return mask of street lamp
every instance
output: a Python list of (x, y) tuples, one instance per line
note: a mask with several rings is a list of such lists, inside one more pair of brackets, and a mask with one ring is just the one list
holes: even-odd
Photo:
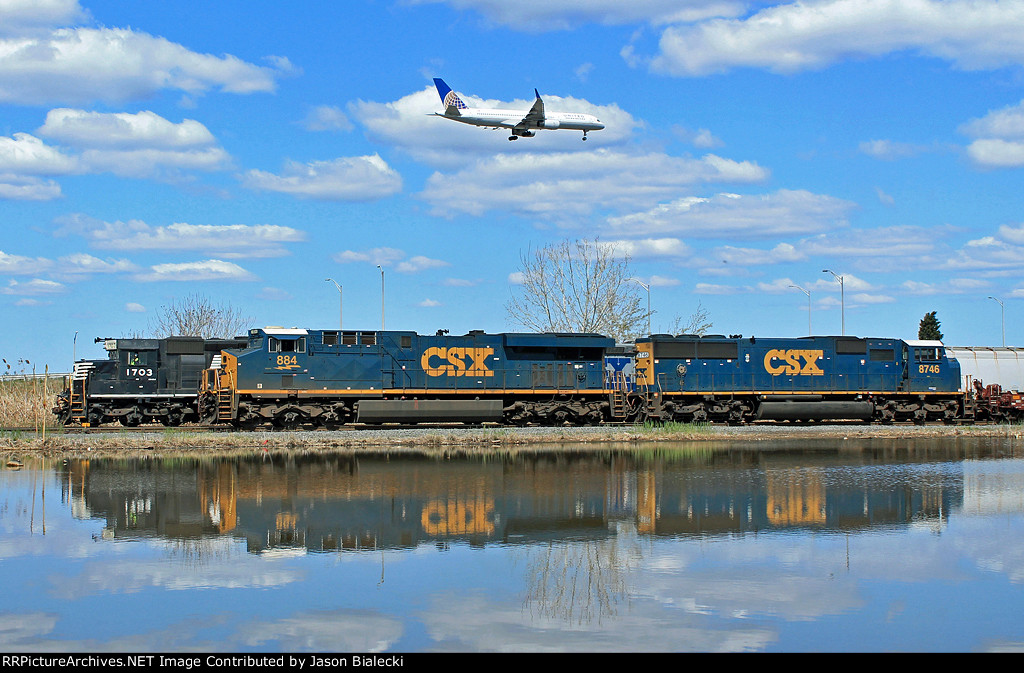
[(342, 286), (335, 281), (331, 278), (327, 278), (324, 282), (330, 282), (334, 284), (337, 288), (339, 292), (339, 330), (343, 329), (343, 297)]
[(384, 268), (379, 264), (377, 264), (377, 268), (381, 269), (381, 332), (385, 331), (384, 330)]
[(811, 321), (811, 296), (809, 291), (802, 287), (798, 285), (789, 285), (790, 288), (795, 288), (799, 290), (804, 293), (807, 297), (808, 303), (808, 336), (812, 336)]
[(645, 283), (640, 280), (636, 278), (631, 278), (628, 280), (632, 280), (638, 283), (640, 286), (644, 288), (647, 293), (647, 303), (648, 333), (649, 337), (651, 333), (651, 300), (650, 285)]
[(839, 283), (841, 288), (841, 313), (842, 335), (845, 335), (845, 305), (844, 282), (844, 277), (828, 269), (823, 269), (822, 273), (829, 273), (834, 276)]
[(990, 295), (988, 298), (996, 302), (1000, 305), (1001, 309), (1001, 315), (1002, 337), (1002, 346), (1005, 347), (1005, 308), (1003, 302), (999, 299)]

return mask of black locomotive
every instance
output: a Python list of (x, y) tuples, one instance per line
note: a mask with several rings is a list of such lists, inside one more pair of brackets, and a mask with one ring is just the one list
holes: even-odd
[(158, 422), (170, 427), (199, 420), (197, 402), (202, 372), (215, 364), (223, 350), (245, 347), (246, 338), (208, 340), (197, 337), (179, 337), (158, 339), (123, 338), (119, 339), (99, 338), (108, 354), (107, 359), (76, 361), (68, 386), (58, 397), (53, 412), (62, 424), (92, 426), (119, 421), (124, 426), (133, 427), (142, 423)]

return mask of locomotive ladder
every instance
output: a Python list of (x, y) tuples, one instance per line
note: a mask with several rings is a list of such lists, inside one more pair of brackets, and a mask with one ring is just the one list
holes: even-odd
[(69, 386), (69, 410), (70, 420), (84, 426), (88, 425), (86, 386), (89, 372), (94, 365), (90, 362), (75, 363)]
[(217, 420), (222, 421), (230, 421), (234, 418), (233, 389), (229, 372), (220, 369), (220, 355), (215, 355), (211, 364), (211, 368), (216, 376), (217, 416)]
[(611, 378), (610, 417), (614, 419), (622, 419), (626, 417), (626, 401), (627, 385), (625, 375), (621, 372), (613, 372)]

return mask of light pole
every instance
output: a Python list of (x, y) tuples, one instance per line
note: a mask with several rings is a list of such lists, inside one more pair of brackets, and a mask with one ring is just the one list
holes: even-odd
[(638, 283), (647, 293), (647, 307), (648, 337), (651, 333), (651, 298), (650, 285), (643, 282), (636, 278), (629, 278)]
[(385, 281), (384, 270), (381, 265), (377, 265), (377, 267), (381, 273), (381, 331), (385, 331)]
[(811, 296), (809, 291), (798, 285), (789, 285), (789, 287), (798, 289), (802, 292), (807, 296), (808, 304), (808, 336), (812, 336), (811, 321)]
[(76, 360), (76, 346), (78, 331), (75, 331), (73, 339), (73, 358), (72, 362), (73, 364)]
[(845, 335), (845, 305), (844, 282), (844, 277), (828, 269), (823, 269), (822, 273), (829, 273), (834, 276), (839, 283), (841, 288), (841, 313), (842, 335)]
[(331, 278), (327, 278), (324, 282), (330, 282), (335, 285), (339, 292), (339, 330), (343, 330), (343, 297), (342, 286)]
[(1005, 310), (1004, 303), (999, 299), (990, 295), (988, 298), (996, 302), (1000, 305), (1001, 309), (1001, 320), (1002, 342), (1002, 346), (1005, 347)]

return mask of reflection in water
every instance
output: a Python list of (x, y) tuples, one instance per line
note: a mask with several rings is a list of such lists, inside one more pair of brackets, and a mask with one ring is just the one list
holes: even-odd
[[(303, 634), (310, 646), (326, 650), (343, 625), (387, 624), (384, 649), (409, 639), (408, 614), (393, 614), (376, 603), (389, 588), (405, 604), (440, 604), (427, 622), (430, 637), (468, 642), (467, 626), (481, 629), (480, 643), (502, 641), (485, 627), (499, 612), (481, 605), (511, 591), (526, 623), (539, 630), (609, 637), (635, 616), (649, 649), (701, 649), (710, 645), (706, 614), (723, 621), (719, 649), (762, 649), (780, 637), (750, 616), (791, 613), (793, 623), (865, 609), (851, 579), (829, 586), (840, 566), (832, 561), (808, 569), (806, 577), (790, 576), (785, 560), (769, 567), (756, 546), (772, 539), (813, 555), (814, 545), (834, 551), (830, 538), (846, 549), (848, 573), (850, 537), (864, 539), (864, 549), (892, 535), (919, 530), (945, 534), (957, 513), (1024, 515), (1024, 475), (1018, 443), (964, 441), (884, 441), (762, 449), (736, 444), (621, 451), (537, 452), (504, 458), (435, 459), (346, 453), (224, 458), (63, 461), (51, 473), (60, 484), (61, 504), (76, 520), (103, 522), (94, 542), (105, 549), (129, 540), (173, 556), (176, 568), (161, 568), (158, 559), (123, 571), (116, 563), (52, 582), (52, 592), (70, 606), (83, 597), (145, 590), (148, 576), (170, 589), (182, 563), (198, 573), (181, 584), (193, 594), (238, 586), (233, 571), (248, 572), (245, 590), (287, 591), (295, 609), (246, 627), (244, 645), (267, 646), (275, 629)], [(319, 586), (306, 587), (302, 578), (311, 565), (275, 565), (280, 559), (318, 559), (344, 567), (329, 577), (350, 603), (327, 599)], [(9, 507), (16, 506), (34, 535), (45, 525), (45, 488), (22, 494), (15, 504), (0, 495), (0, 522), (10, 531)], [(1004, 544), (984, 551), (991, 567), (1014, 565)], [(664, 640), (646, 616), (657, 605), (667, 633), (677, 630), (674, 641)], [(486, 598), (456, 593), (460, 578), (467, 588), (494, 584)], [(453, 605), (487, 614), (457, 626)], [(745, 565), (727, 565), (744, 541)], [(1000, 470), (987, 470), (995, 458), (1009, 459)], [(511, 617), (500, 633), (524, 627)], [(355, 642), (375, 643), (365, 627)], [(94, 586), (89, 592), (74, 586), (85, 578)], [(583, 640), (574, 649), (593, 647), (593, 640)], [(714, 546), (721, 556), (705, 555)]]
[(950, 462), (957, 450), (908, 451), (905, 443), (899, 448), (809, 455), (803, 451), (674, 453), (668, 450), (646, 455), (608, 453), (532, 454), (504, 460), (439, 460), (347, 455), (157, 461), (66, 461), (63, 477), (65, 497), (78, 517), (105, 519), (104, 538), (156, 537), (185, 542), (226, 535), (244, 539), (249, 552), (258, 554), (273, 550), (339, 552), (413, 548), (423, 544), (526, 545), (615, 539), (625, 529), (639, 537), (686, 536), (712, 537), (799, 530), (838, 532), (929, 522), (940, 528), (952, 508), (965, 504), (962, 462)]

